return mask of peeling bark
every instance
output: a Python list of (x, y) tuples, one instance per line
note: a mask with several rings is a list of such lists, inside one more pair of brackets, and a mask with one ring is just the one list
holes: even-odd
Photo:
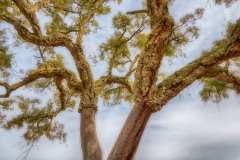
[(155, 86), (157, 80), (157, 76), (158, 70), (161, 64), (161, 62), (167, 48), (170, 37), (172, 33), (173, 22), (173, 18), (168, 13), (167, 1), (163, 1), (155, 0), (151, 1), (147, 1), (148, 5), (148, 13), (150, 20), (152, 30), (150, 34), (146, 43), (145, 49), (143, 51), (140, 55), (135, 75), (134, 91), (134, 95), (135, 101), (139, 102), (143, 99), (147, 101), (152, 98), (148, 95)]

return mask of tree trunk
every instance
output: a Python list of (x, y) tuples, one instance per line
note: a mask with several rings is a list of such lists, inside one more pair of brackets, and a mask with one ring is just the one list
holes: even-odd
[(95, 118), (96, 112), (94, 109), (90, 108), (86, 108), (81, 111), (80, 126), (80, 131), (81, 145), (83, 157), (83, 160), (102, 160), (102, 150), (98, 140), (95, 122), (96, 124)]
[(110, 154), (109, 155), (108, 160), (130, 160), (134, 159), (135, 154), (137, 150), (141, 137), (148, 121), (152, 113), (152, 112), (149, 107), (147, 107), (145, 103), (141, 102), (142, 103), (136, 103), (129, 115), (120, 133)]

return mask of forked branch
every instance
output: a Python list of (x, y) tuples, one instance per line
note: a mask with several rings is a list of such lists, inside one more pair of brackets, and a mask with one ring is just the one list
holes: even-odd
[[(234, 58), (240, 56), (240, 20), (238, 20), (234, 30), (232, 32), (232, 37), (229, 38), (227, 43), (224, 49), (220, 48), (220, 49), (213, 47), (213, 50), (209, 52), (206, 52), (196, 60), (186, 65), (186, 66), (179, 70), (174, 73), (162, 82), (157, 86), (157, 90), (156, 92), (152, 92), (152, 97), (154, 97), (152, 105), (150, 105), (153, 111), (159, 111), (161, 108), (163, 106), (170, 100), (174, 97), (181, 91), (188, 86), (194, 82), (195, 80), (205, 76), (209, 76), (210, 73), (213, 68), (214, 67), (232, 58)], [(219, 76), (226, 81), (233, 82), (237, 83), (236, 78), (235, 78), (230, 75), (226, 76), (228, 75), (219, 74), (219, 72), (215, 72), (218, 74), (215, 76), (219, 77)], [(155, 105), (153, 104), (156, 103)]]
[(23, 0), (13, 0), (13, 1), (23, 14), (27, 20), (28, 20), (31, 25), (33, 31), (35, 35), (39, 35), (37, 36), (41, 35), (41, 31), (38, 20), (34, 12), (31, 11), (29, 7), (30, 5), (30, 4)]

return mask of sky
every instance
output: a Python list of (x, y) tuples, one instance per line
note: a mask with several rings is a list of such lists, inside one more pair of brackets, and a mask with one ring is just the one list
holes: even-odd
[[(194, 82), (193, 84), (181, 92), (181, 96), (174, 97), (160, 112), (154, 113), (150, 120), (142, 137), (135, 159), (138, 160), (234, 160), (240, 160), (240, 99), (236, 96), (234, 92), (230, 92), (229, 98), (223, 100), (218, 104), (210, 102), (203, 102), (199, 94), (203, 86), (199, 82)], [(202, 19), (198, 21), (196, 25), (200, 28), (200, 37), (182, 48), (188, 58), (181, 57), (172, 59), (172, 63), (169, 63), (168, 58), (165, 58), (162, 63), (161, 71), (165, 71), (169, 75), (187, 64), (201, 55), (202, 50), (206, 50), (210, 49), (214, 40), (221, 39), (228, 21), (235, 21), (240, 14), (240, 5), (239, 0), (230, 8), (226, 9), (223, 5), (215, 6), (211, 0), (175, 0), (174, 4), (170, 7), (170, 14), (177, 20), (187, 13), (192, 13), (195, 9), (200, 7), (206, 9)], [(57, 141), (52, 142), (43, 137), (39, 141), (36, 148), (29, 153), (28, 160), (77, 160), (81, 159), (81, 154), (79, 132), (79, 121), (80, 117), (76, 107), (74, 111), (61, 113), (57, 118), (60, 122), (64, 123), (67, 134), (67, 140), (66, 144), (61, 144)], [(99, 110), (97, 116), (97, 131), (99, 136), (99, 140), (103, 150), (104, 159), (106, 159), (131, 109), (128, 103), (122, 102), (120, 106), (110, 107), (104, 106), (101, 100), (99, 102)], [(99, 45), (114, 31), (111, 29), (111, 17), (120, 10), (124, 12), (141, 9), (141, 1), (125, 1), (119, 6), (112, 4), (112, 14), (107, 17), (101, 17), (99, 21), (102, 28), (98, 33), (84, 37), (84, 48), (86, 53), (91, 54), (95, 54)], [(0, 160), (15, 160), (22, 152), (16, 144), (24, 140), (21, 137), (25, 130), (17, 130), (5, 131), (0, 128)], [(21, 67), (31, 68), (34, 64), (31, 54), (24, 54), (18, 53), (16, 58), (22, 62)], [(95, 67), (90, 59), (89, 62), (92, 66), (94, 77), (97, 78), (105, 72), (106, 65), (100, 61)], [(74, 70), (71, 57), (66, 53), (70, 68)], [(13, 95), (21, 92), (25, 94), (23, 90), (19, 89)], [(62, 48), (58, 48), (62, 52), (68, 52)]]

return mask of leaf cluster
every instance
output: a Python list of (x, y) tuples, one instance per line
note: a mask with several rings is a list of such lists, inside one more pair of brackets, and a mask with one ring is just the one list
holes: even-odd
[(12, 106), (15, 102), (22, 113), (18, 115), (7, 121), (3, 126), (4, 129), (9, 130), (13, 128), (17, 128), (18, 129), (23, 128), (26, 123), (27, 127), (27, 130), (23, 136), (27, 143), (27, 144), (31, 144), (33, 142), (37, 142), (41, 136), (45, 135), (48, 139), (53, 140), (57, 139), (63, 142), (67, 141), (66, 140), (66, 134), (63, 129), (64, 129), (64, 125), (57, 122), (53, 120), (55, 111), (54, 108), (54, 103), (50, 101), (48, 102), (46, 107), (39, 108), (35, 105), (39, 105), (41, 102), (40, 100), (35, 98), (33, 99), (25, 98), (21, 96), (17, 96), (14, 100), (14, 102), (12, 101), (11, 100)]
[(11, 14), (11, 10), (9, 9), (11, 5), (12, 7), (13, 3), (11, 1), (7, 0), (1, 0), (0, 3), (0, 12), (1, 10), (0, 17), (0, 21), (1, 23), (2, 16), (5, 15), (10, 15)]
[[(99, 29), (99, 25), (96, 19), (98, 16), (105, 15), (111, 12), (111, 8), (105, 3), (109, 1), (103, 0), (98, 1), (94, 0), (63, 0), (65, 1), (58, 0), (54, 0), (43, 10), (46, 15), (48, 15), (51, 20), (47, 23), (46, 22), (45, 28), (47, 32), (47, 34), (52, 34), (60, 33), (65, 34), (71, 37), (75, 37), (75, 35), (70, 33), (76, 33), (80, 31), (81, 26), (83, 26), (85, 35), (94, 32), (98, 29)], [(116, 2), (121, 3), (121, 0), (113, 0), (111, 1)]]
[(148, 21), (144, 15), (143, 14), (134, 16), (136, 17), (131, 17), (120, 12), (115, 16), (114, 15), (113, 19), (112, 23), (114, 28), (116, 29), (113, 35), (109, 38), (101, 45), (100, 46), (100, 60), (107, 60), (109, 63), (110, 69), (114, 68), (118, 69), (119, 73), (124, 71), (124, 66), (131, 61), (132, 51), (131, 53), (132, 48), (141, 49), (144, 47), (147, 39), (147, 35), (142, 33), (143, 29), (147, 27)]
[(201, 8), (197, 8), (194, 13), (184, 15), (179, 21), (180, 22), (175, 22), (174, 29), (173, 27), (173, 32), (170, 39), (170, 43), (169, 44), (166, 52), (165, 55), (170, 57), (173, 56), (177, 56), (177, 54), (183, 55), (181, 50), (181, 46), (185, 45), (192, 41), (193, 39), (197, 39), (199, 36), (199, 32), (198, 34), (199, 29), (195, 24), (198, 19), (202, 18), (204, 11), (205, 10)]
[(46, 67), (60, 69), (65, 68), (65, 64), (67, 63), (64, 58), (64, 57), (61, 53), (57, 53), (53, 47), (47, 47), (43, 49), (45, 50), (40, 50), (38, 49), (41, 49), (37, 47), (35, 50), (38, 50), (39, 50), (39, 51), (40, 55), (40, 57), (38, 57), (37, 66), (37, 68), (42, 68)]
[(103, 99), (104, 105), (109, 106), (119, 105), (121, 102), (123, 100), (130, 103), (131, 104), (133, 104), (133, 97), (131, 93), (129, 93), (129, 92), (125, 86), (121, 85), (108, 85), (104, 87), (100, 94), (101, 98)]
[(226, 7), (230, 7), (233, 3), (237, 2), (237, 0), (214, 0), (214, 1), (216, 4), (221, 5), (223, 3), (224, 3)]
[(200, 91), (200, 96), (201, 96), (203, 101), (206, 101), (211, 100), (212, 102), (219, 103), (223, 98), (227, 98), (229, 97), (228, 92), (228, 86), (226, 82), (222, 82), (214, 79), (208, 79), (204, 81), (204, 86), (201, 92)]
[(3, 112), (5, 111), (12, 110), (14, 109), (10, 106), (14, 103), (14, 100), (2, 100), (4, 101), (0, 101), (0, 126), (4, 123), (6, 116)]
[(5, 44), (7, 40), (7, 38), (5, 34), (5, 30), (0, 30), (0, 72), (2, 75), (2, 77), (8, 77), (10, 75), (8, 71), (7, 70), (7, 69), (12, 67), (12, 63), (11, 63), (13, 56), (12, 54), (8, 53), (8, 46), (6, 45)]

